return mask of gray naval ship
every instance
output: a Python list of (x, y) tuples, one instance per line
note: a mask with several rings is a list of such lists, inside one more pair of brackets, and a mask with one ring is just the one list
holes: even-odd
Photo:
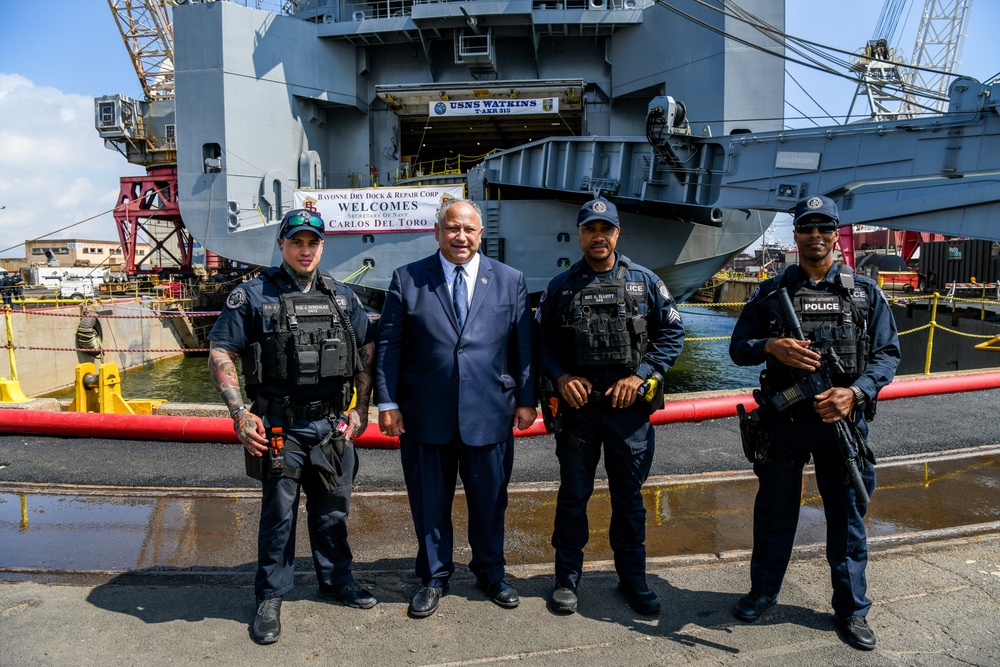
[(292, 206), (316, 207), (329, 224), (322, 268), (372, 291), (385, 290), (395, 267), (434, 252), (433, 211), (440, 197), (468, 193), (484, 210), (483, 252), (522, 271), (533, 293), (579, 256), (575, 220), (579, 205), (599, 194), (616, 202), (622, 217), (621, 252), (658, 273), (681, 301), (763, 233), (777, 211), (788, 211), (801, 196), (823, 193), (837, 198), (847, 223), (876, 222), (901, 229), (940, 231), (943, 226), (988, 239), (997, 213), (1000, 121), (990, 87), (965, 78), (952, 85), (952, 106), (945, 116), (797, 131), (783, 130), (783, 47), (742, 17), (781, 33), (785, 25), (783, 0), (743, 0), (741, 17), (692, 0), (671, 0), (669, 8), (647, 0), (303, 0), (285, 3), (281, 14), (233, 3), (186, 1), (173, 8), (172, 64), (176, 98), (137, 103), (121, 96), (97, 99), (118, 105), (102, 136), (113, 136), (134, 102), (148, 133), (175, 134), (177, 197), (184, 223), (195, 240), (214, 253), (252, 266), (276, 263), (275, 224)]

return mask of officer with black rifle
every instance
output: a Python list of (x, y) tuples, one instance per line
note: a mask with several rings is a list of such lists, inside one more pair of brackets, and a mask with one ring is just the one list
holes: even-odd
[(654, 433), (649, 414), (663, 403), (663, 377), (681, 353), (684, 333), (681, 317), (666, 286), (654, 273), (615, 251), (621, 229), (616, 205), (602, 197), (584, 204), (578, 214), (577, 231), (584, 258), (549, 283), (536, 312), (540, 362), (548, 378), (552, 379), (551, 391), (543, 393), (543, 415), (556, 433), (556, 453), (561, 467), (552, 544), (556, 549), (555, 568), (556, 583), (549, 602), (556, 613), (574, 613), (578, 605), (577, 591), (583, 568), (585, 547), (589, 538), (587, 509), (603, 448), (613, 511), (609, 534), (621, 593), (636, 612), (649, 615), (660, 613), (660, 601), (646, 583), (645, 514), (641, 488), (648, 476), (654, 453)]
[[(257, 609), (250, 631), (255, 642), (266, 645), (279, 640), (281, 599), (293, 588), (296, 522), (300, 488), (306, 492), (308, 529), (320, 598), (356, 608), (372, 608), (378, 601), (355, 581), (351, 572), (352, 554), (347, 538), (346, 522), (358, 460), (351, 438), (363, 432), (367, 423), (374, 354), (373, 337), (364, 308), (352, 291), (318, 268), (325, 238), (324, 222), (316, 212), (297, 208), (284, 215), (276, 238), (283, 262), (232, 291), (210, 335), (209, 369), (214, 383), (230, 411), (237, 436), (244, 447), (247, 474), (262, 481), (263, 490), (258, 537), (258, 565), (255, 583)], [(254, 400), (249, 408), (244, 404), (234, 361), (241, 356), (247, 394)], [(354, 407), (348, 410), (355, 392), (357, 398)]]
[[(838, 238), (839, 214), (835, 202), (824, 196), (812, 196), (797, 202), (794, 213), (794, 239), (799, 251), (799, 265), (792, 265), (780, 276), (764, 281), (749, 299), (734, 328), (729, 355), (738, 366), (766, 364), (755, 398), (760, 407), (742, 418), (741, 429), (746, 453), (760, 482), (754, 510), (750, 592), (738, 601), (733, 614), (741, 621), (754, 622), (775, 603), (790, 559), (800, 509), (803, 467), (812, 458), (827, 522), (827, 558), (831, 568), (833, 586), (832, 607), (845, 641), (856, 649), (873, 650), (877, 639), (866, 618), (871, 602), (866, 594), (867, 541), (864, 520), (868, 499), (875, 487), (874, 457), (867, 445), (868, 427), (880, 389), (892, 381), (901, 356), (895, 323), (884, 295), (873, 281), (834, 264), (833, 251)], [(794, 313), (787, 313), (787, 307), (789, 296)]]

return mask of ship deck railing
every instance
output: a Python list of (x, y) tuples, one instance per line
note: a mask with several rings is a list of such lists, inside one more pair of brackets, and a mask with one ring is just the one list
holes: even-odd
[[(412, 15), (413, 6), (437, 4), (441, 5), (449, 4), (474, 6), (479, 0), (375, 0), (368, 2), (353, 2), (335, 6), (324, 6), (316, 11), (316, 17), (307, 17), (320, 22), (359, 22), (372, 19), (381, 19), (407, 17)], [(632, 11), (653, 4), (648, 0), (530, 0), (531, 11), (594, 11), (625, 10)], [(529, 3), (509, 2), (503, 4), (522, 4), (527, 7)], [(306, 12), (299, 12), (304, 17), (308, 16)], [(494, 7), (499, 3), (490, 2)]]
[(472, 156), (460, 155), (441, 159), (408, 162), (402, 161), (399, 167), (389, 174), (391, 182), (398, 183), (411, 180), (416, 178), (463, 175), (471, 168), (477, 165), (490, 155), (498, 151), (493, 150), (481, 155)]

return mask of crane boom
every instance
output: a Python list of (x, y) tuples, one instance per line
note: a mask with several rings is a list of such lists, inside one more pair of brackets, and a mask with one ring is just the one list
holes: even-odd
[(147, 101), (173, 100), (174, 94), (173, 34), (166, 0), (107, 0), (140, 81)]
[(965, 28), (972, 5), (971, 0), (925, 0), (916, 42), (909, 66), (904, 74), (901, 54), (888, 46), (905, 3), (886, 1), (874, 38), (851, 66), (858, 78), (858, 87), (847, 116), (850, 122), (857, 99), (866, 99), (871, 112), (871, 120), (892, 121), (945, 112), (948, 105), (948, 92), (951, 81), (957, 76), (955, 69), (958, 64)]
[[(965, 28), (972, 5), (971, 0), (926, 0), (919, 27), (917, 39), (907, 78), (910, 90), (923, 89), (935, 94), (938, 99), (931, 105), (942, 114), (948, 106), (947, 93), (953, 74), (960, 61), (961, 48), (965, 35)], [(921, 112), (921, 107), (915, 104), (913, 93), (907, 93), (899, 112), (904, 117)]]

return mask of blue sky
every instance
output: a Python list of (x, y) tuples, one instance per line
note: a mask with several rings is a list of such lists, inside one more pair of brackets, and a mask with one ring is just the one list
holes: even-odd
[[(109, 7), (99, 0), (47, 0), (43, 2), (0, 1), (0, 148), (0, 227), (0, 256), (23, 256), (23, 241), (95, 216), (93, 220), (56, 235), (61, 238), (116, 239), (117, 235), (110, 212), (118, 194), (118, 177), (142, 172), (116, 153), (104, 148), (93, 126), (93, 96), (118, 93), (141, 99), (141, 89)], [(883, 4), (874, 0), (786, 0), (786, 31), (799, 37), (851, 51), (861, 48), (873, 33)], [(1000, 1), (974, 0), (959, 71), (983, 80), (1000, 72), (1000, 47), (995, 28), (1000, 25)], [(832, 115), (846, 115), (856, 88), (851, 82), (792, 67), (792, 73)], [(896, 41), (907, 57), (912, 53), (922, 1), (910, 0), (909, 20)], [(786, 83), (787, 99), (806, 114), (822, 115), (822, 111), (790, 82)], [(791, 238), (786, 225), (778, 221), (775, 227), (778, 239)], [(785, 116), (798, 115), (789, 108)]]

